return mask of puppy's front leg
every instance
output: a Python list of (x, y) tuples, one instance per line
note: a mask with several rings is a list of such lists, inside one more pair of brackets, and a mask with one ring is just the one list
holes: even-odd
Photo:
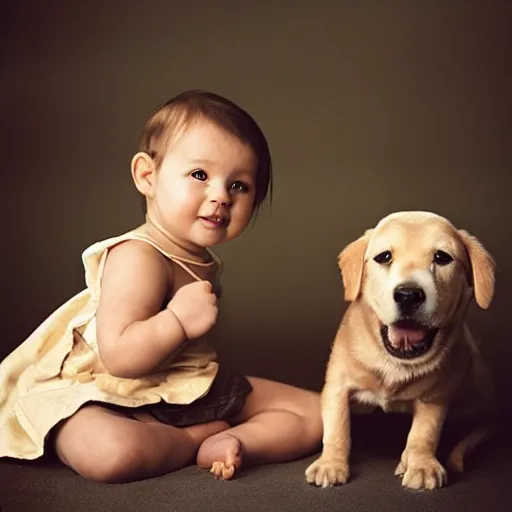
[(350, 414), (349, 389), (341, 382), (340, 376), (335, 376), (334, 379), (328, 379), (322, 393), (322, 417), (324, 429), (323, 442), (323, 450), (321, 456), (307, 468), (305, 473), (307, 482), (324, 488), (339, 484), (344, 484), (349, 478), (350, 427)]
[(414, 406), (414, 411), (412, 425), (407, 440), (406, 447), (402, 454), (400, 462), (395, 471), (396, 475), (403, 476), (402, 481), (403, 486), (414, 489), (432, 489), (441, 487), (447, 483), (446, 471), (436, 458), (436, 453), (441, 432), (447, 411), (447, 404), (431, 403), (426, 403), (416, 399)]

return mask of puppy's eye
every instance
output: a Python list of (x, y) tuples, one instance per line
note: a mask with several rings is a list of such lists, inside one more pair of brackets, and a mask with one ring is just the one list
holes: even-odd
[(433, 259), (434, 263), (441, 265), (446, 265), (452, 262), (453, 261), (453, 257), (447, 253), (441, 250), (437, 250), (434, 254), (434, 255)]
[(386, 264), (391, 262), (392, 256), (391, 252), (389, 251), (385, 251), (381, 253), (374, 257), (374, 261), (380, 264)]

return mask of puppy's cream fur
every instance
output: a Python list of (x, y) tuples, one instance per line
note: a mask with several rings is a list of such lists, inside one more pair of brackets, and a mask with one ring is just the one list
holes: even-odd
[[(477, 345), (465, 323), (466, 310), (473, 297), (481, 308), (488, 309), (493, 296), (495, 264), (491, 256), (477, 239), (465, 231), (456, 229), (448, 220), (430, 212), (396, 212), (382, 219), (375, 228), (367, 230), (362, 237), (348, 245), (339, 256), (346, 300), (350, 302), (333, 343), (322, 394), (322, 415), (324, 426), (323, 449), (321, 456), (306, 469), (306, 481), (324, 487), (345, 483), (349, 477), (350, 413), (352, 405), (380, 406), (385, 411), (412, 413), (413, 420), (404, 451), (395, 473), (402, 476), (402, 485), (415, 489), (433, 489), (446, 484), (446, 471), (436, 457), (439, 437), (447, 415), (485, 417), (493, 403), (493, 390), (490, 376), (480, 356)], [(395, 356), (385, 348), (381, 329), (396, 326), (403, 314), (394, 295), (398, 286), (411, 284), (423, 290), (424, 300), (414, 313), (414, 318), (436, 333), (432, 345), (417, 357), (405, 358)], [(462, 471), (465, 454), (482, 440), (488, 432), (486, 423), (482, 424), (453, 449), (448, 459), (449, 470)], [(378, 262), (373, 258), (388, 252), (391, 256), (389, 262)], [(439, 251), (454, 258), (448, 262), (436, 259)]]

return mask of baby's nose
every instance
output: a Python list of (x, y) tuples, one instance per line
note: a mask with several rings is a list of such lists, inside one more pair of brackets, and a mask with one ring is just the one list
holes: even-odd
[(231, 203), (231, 199), (229, 194), (227, 190), (224, 186), (212, 186), (209, 190), (208, 198), (211, 202), (215, 202), (224, 206), (229, 206)]

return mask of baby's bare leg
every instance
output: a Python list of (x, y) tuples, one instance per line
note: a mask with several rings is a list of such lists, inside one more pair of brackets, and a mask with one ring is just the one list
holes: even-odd
[(197, 457), (197, 462), (201, 467), (210, 468), (216, 477), (227, 479), (231, 478), (242, 463), (242, 457), (248, 464), (258, 464), (288, 461), (307, 455), (320, 448), (322, 433), (322, 426), (320, 408), (320, 395), (314, 392), (298, 388), (282, 383), (249, 377), (254, 391), (248, 396), (245, 406), (237, 420), (237, 425), (207, 439), (201, 444)]
[(183, 428), (177, 428), (157, 422), (144, 422), (126, 417), (121, 414), (100, 406), (90, 405), (81, 409), (58, 428), (55, 437), (55, 449), (59, 458), (83, 477), (95, 481), (118, 483), (143, 479), (167, 473), (193, 462), (199, 446), (206, 438), (227, 428), (227, 423), (219, 421)]

